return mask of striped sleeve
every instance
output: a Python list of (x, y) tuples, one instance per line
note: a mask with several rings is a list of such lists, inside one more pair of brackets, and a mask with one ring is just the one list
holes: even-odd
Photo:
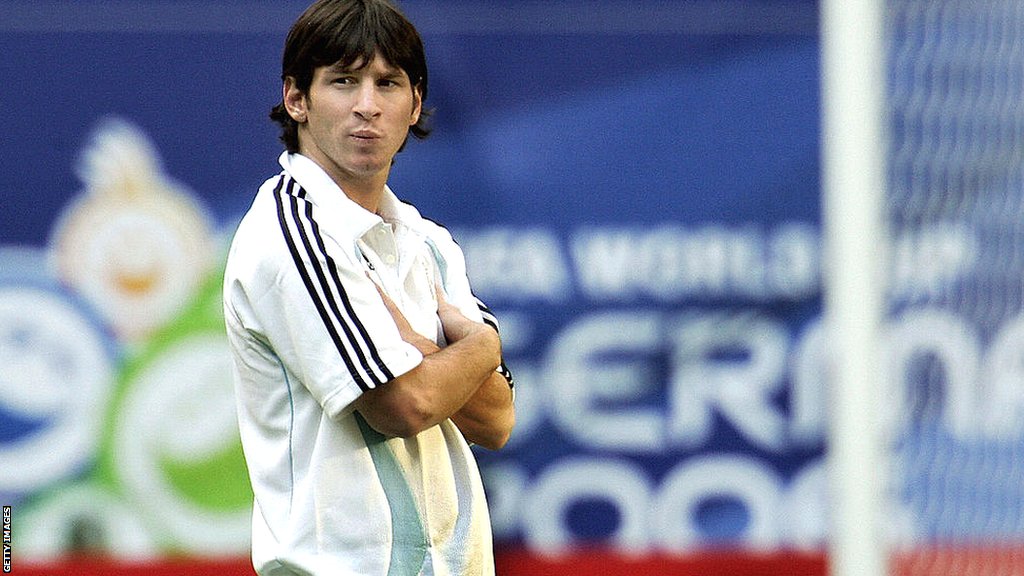
[(492, 312), (480, 299), (474, 296), (479, 310), (484, 322), (490, 326), (496, 331), (500, 333), (500, 330), (496, 316)]
[[(497, 318), (489, 308), (478, 298), (474, 297), (484, 322), (500, 334), (500, 330)], [(514, 390), (514, 378), (512, 373), (506, 363), (503, 356), (496, 371), (505, 378), (510, 388)]]
[(327, 250), (318, 224), (313, 214), (313, 206), (306, 198), (306, 193), (290, 176), (282, 175), (274, 194), (277, 206), (277, 218), (292, 261), (319, 319), (330, 338), (334, 348), (359, 388), (364, 391), (381, 385), (395, 376), (385, 363), (365, 324), (357, 313), (339, 274), (338, 264)]
[[(469, 317), (478, 312), (481, 320), (500, 334), (500, 327), (496, 316), (487, 305), (473, 294), (469, 284), (464, 255), (448, 230), (439, 224), (432, 222), (432, 232), (428, 244), (436, 262), (438, 273), (444, 281), (444, 287), (453, 302)], [(499, 366), (496, 371), (504, 377), (512, 391), (514, 400), (515, 391), (513, 375), (502, 356)]]

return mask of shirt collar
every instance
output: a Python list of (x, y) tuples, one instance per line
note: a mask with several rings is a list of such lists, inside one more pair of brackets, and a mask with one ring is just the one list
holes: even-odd
[(367, 231), (385, 221), (397, 224), (416, 232), (420, 231), (423, 220), (418, 210), (410, 204), (401, 201), (386, 185), (379, 209), (380, 215), (372, 213), (350, 199), (318, 164), (309, 158), (297, 153), (283, 152), (279, 158), (279, 163), (306, 191), (308, 200), (333, 215), (343, 215), (344, 228), (354, 242), (364, 235)]
[(388, 186), (385, 186), (384, 193), (382, 197), (379, 212), (385, 221), (403, 226), (417, 232), (421, 229), (423, 220), (422, 216), (416, 208), (410, 204), (401, 201)]

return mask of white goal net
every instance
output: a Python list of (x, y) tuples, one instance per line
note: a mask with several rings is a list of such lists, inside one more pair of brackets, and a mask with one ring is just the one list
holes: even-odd
[(885, 214), (891, 260), (884, 337), (885, 376), (881, 383), (888, 444), (882, 452), (889, 465), (888, 497), (894, 504), (881, 514), (890, 534), (889, 573), (915, 576), (1024, 575), (1024, 0), (886, 0), (884, 9), (887, 83), (885, 112), (889, 139)]
[(833, 576), (1024, 576), (1024, 0), (823, 0), (823, 207), (827, 266), (825, 315), (834, 346), (830, 439), (833, 527), (830, 549)]

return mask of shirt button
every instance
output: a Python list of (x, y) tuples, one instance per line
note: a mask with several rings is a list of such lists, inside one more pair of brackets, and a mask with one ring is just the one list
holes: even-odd
[(387, 264), (392, 265), (395, 263), (396, 259), (394, 255), (392, 254), (387, 254), (384, 259)]

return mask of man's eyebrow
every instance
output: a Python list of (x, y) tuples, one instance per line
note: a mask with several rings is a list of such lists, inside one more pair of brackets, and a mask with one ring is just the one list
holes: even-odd
[[(357, 60), (347, 65), (343, 65), (337, 62), (326, 66), (326, 71), (334, 73), (349, 73), (358, 71), (367, 67), (363, 65), (360, 59)], [(401, 76), (404, 71), (401, 67), (385, 62), (382, 74), (386, 76)]]
[(346, 73), (351, 72), (356, 70), (357, 68), (351, 64), (347, 65), (343, 65), (339, 63), (335, 63), (330, 65), (326, 67), (327, 72), (340, 73)]

